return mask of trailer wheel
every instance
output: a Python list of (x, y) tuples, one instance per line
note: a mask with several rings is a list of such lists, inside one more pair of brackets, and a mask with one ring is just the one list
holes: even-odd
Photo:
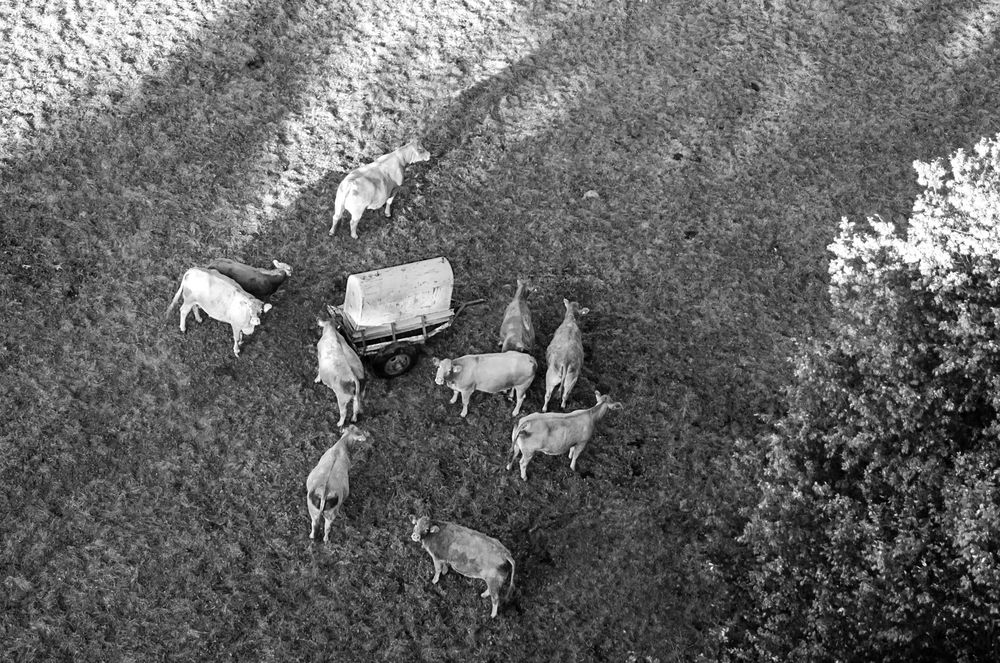
[(407, 372), (417, 363), (418, 351), (412, 346), (395, 347), (377, 355), (372, 362), (372, 366), (376, 374), (384, 378), (394, 378)]

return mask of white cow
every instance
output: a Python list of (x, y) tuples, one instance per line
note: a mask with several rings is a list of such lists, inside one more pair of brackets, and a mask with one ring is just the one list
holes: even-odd
[(532, 290), (526, 282), (517, 278), (517, 288), (513, 298), (506, 308), (500, 330), (500, 339), (501, 351), (514, 350), (530, 353), (533, 347), (535, 336), (530, 310), (526, 301)]
[(321, 516), (325, 519), (323, 541), (328, 540), (332, 523), (336, 516), (340, 514), (343, 504), (350, 492), (349, 473), (351, 466), (351, 453), (359, 450), (371, 440), (370, 434), (351, 424), (345, 430), (339, 440), (325, 452), (306, 479), (307, 506), (310, 517), (310, 538), (314, 538)]
[(521, 478), (526, 481), (526, 469), (533, 455), (539, 452), (549, 455), (561, 455), (568, 452), (571, 468), (574, 472), (577, 460), (593, 435), (596, 424), (611, 410), (623, 409), (621, 402), (611, 402), (609, 396), (595, 391), (596, 405), (588, 409), (582, 409), (567, 413), (533, 413), (521, 418), (512, 431), (512, 444), (509, 461), (505, 468), (510, 471), (519, 452), (521, 456), (520, 465)]
[(529, 355), (514, 351), (467, 355), (454, 359), (432, 359), (437, 369), (435, 380), (436, 384), (449, 386), (454, 392), (450, 403), (455, 403), (461, 394), (463, 401), (462, 417), (467, 416), (469, 402), (473, 392), (497, 393), (509, 390), (516, 396), (516, 405), (513, 412), (513, 417), (519, 413), (527, 390), (534, 378), (537, 367), (537, 361)]
[(251, 335), (261, 322), (260, 316), (271, 309), (271, 304), (263, 302), (244, 291), (234, 280), (212, 269), (194, 267), (184, 273), (180, 286), (167, 310), (168, 314), (183, 295), (184, 301), (180, 310), (180, 330), (186, 333), (186, 318), (193, 309), (196, 320), (201, 323), (200, 309), (214, 319), (230, 324), (232, 328), (234, 341), (233, 349), (235, 355), (239, 356), (242, 335)]
[(561, 384), (562, 396), (561, 408), (565, 409), (568, 397), (579, 377), (584, 359), (584, 354), (581, 333), (575, 316), (589, 314), (589, 309), (580, 307), (578, 303), (563, 299), (566, 310), (564, 319), (555, 332), (546, 352), (547, 368), (545, 378), (546, 390), (542, 410), (547, 412), (547, 404), (556, 387)]
[(514, 587), (515, 562), (509, 550), (496, 539), (461, 525), (449, 522), (433, 522), (426, 515), (419, 519), (411, 515), (410, 520), (414, 527), (411, 537), (413, 541), (421, 543), (432, 559), (434, 570), (432, 583), (436, 584), (442, 574), (447, 574), (449, 567), (466, 577), (483, 579), (488, 586), (481, 596), (491, 598), (492, 608), (491, 617), (496, 617), (499, 605), (499, 591), (508, 577), (504, 567), (509, 563), (510, 571), (507, 599)]
[(345, 209), (351, 214), (350, 226), (352, 238), (357, 239), (357, 227), (365, 209), (377, 209), (385, 205), (385, 216), (389, 217), (391, 213), (391, 206), (397, 188), (403, 183), (404, 167), (411, 163), (426, 161), (430, 158), (429, 152), (413, 141), (396, 150), (350, 172), (341, 182), (338, 187), (335, 202), (335, 209), (329, 234), (334, 235), (337, 224)]
[(358, 415), (363, 411), (361, 401), (365, 385), (365, 370), (360, 358), (349, 342), (337, 330), (342, 326), (341, 321), (332, 307), (327, 308), (333, 319), (327, 321), (317, 320), (317, 325), (324, 330), (317, 344), (318, 371), (314, 382), (321, 382), (334, 391), (338, 402), (339, 414), (338, 427), (342, 427), (346, 421), (348, 404), (353, 400), (353, 411), (351, 421), (356, 423)]

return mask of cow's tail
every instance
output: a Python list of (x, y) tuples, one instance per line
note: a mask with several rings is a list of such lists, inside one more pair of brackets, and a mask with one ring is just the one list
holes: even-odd
[(511, 439), (512, 439), (512, 443), (509, 455), (509, 460), (507, 466), (508, 471), (513, 465), (517, 451), (517, 442), (521, 434), (524, 430), (525, 425), (523, 421), (521, 421), (513, 428)]
[(353, 182), (347, 182), (346, 180), (338, 187), (335, 199), (335, 206), (333, 218), (333, 222), (339, 220), (343, 214), (345, 207), (345, 203), (347, 195), (355, 186)]
[(181, 283), (176, 293), (171, 302), (165, 310), (163, 315), (168, 315), (171, 311), (177, 304), (182, 294), (184, 286), (184, 282), (183, 277)]
[(515, 562), (512, 556), (508, 555), (505, 560), (510, 564), (511, 568), (511, 573), (509, 579), (509, 583), (505, 598), (509, 599), (514, 587)]

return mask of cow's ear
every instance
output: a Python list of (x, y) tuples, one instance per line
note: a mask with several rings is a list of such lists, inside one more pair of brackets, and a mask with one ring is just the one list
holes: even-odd
[(262, 309), (264, 313), (267, 313), (270, 309), (271, 311), (272, 305), (269, 303), (265, 303)]
[(564, 298), (563, 300), (565, 308), (568, 310), (570, 307), (570, 303), (568, 299)]
[(417, 520), (416, 516), (414, 514), (410, 514), (409, 517), (411, 524), (416, 524)]
[(614, 402), (609, 404), (609, 408), (615, 410), (622, 410), (625, 408), (624, 407), (623, 403), (619, 402)]
[(598, 401), (600, 401), (602, 394), (597, 390), (596, 389), (594, 393), (595, 395), (595, 399)]
[(436, 525), (432, 525), (429, 529), (429, 533), (433, 534), (438, 532), (440, 528)]
[(460, 373), (462, 369), (462, 365), (453, 365), (451, 370), (452, 374), (456, 374)]
[(581, 315), (586, 315), (590, 312), (589, 308), (583, 307), (585, 308), (582, 308), (578, 309), (578, 314)]
[(434, 366), (436, 367), (440, 365), (441, 361), (440, 359), (436, 357), (432, 357), (431, 359)]

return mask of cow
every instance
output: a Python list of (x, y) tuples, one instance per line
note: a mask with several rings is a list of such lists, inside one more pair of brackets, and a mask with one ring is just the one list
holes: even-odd
[(509, 461), (505, 468), (509, 471), (520, 452), (520, 472), (522, 480), (527, 481), (526, 469), (533, 455), (539, 452), (549, 455), (569, 454), (570, 466), (574, 472), (577, 460), (593, 435), (596, 424), (611, 410), (623, 409), (623, 404), (619, 402), (611, 402), (609, 396), (595, 391), (596, 404), (588, 409), (582, 409), (567, 413), (533, 413), (521, 418), (512, 431), (512, 444)]
[(411, 537), (413, 541), (421, 543), (432, 559), (434, 570), (432, 583), (436, 584), (442, 574), (447, 574), (449, 567), (469, 578), (479, 578), (486, 582), (487, 588), (480, 596), (491, 598), (492, 606), (491, 617), (496, 618), (500, 599), (499, 591), (508, 577), (504, 565), (510, 564), (509, 584), (505, 599), (509, 597), (514, 587), (515, 562), (508, 549), (496, 539), (461, 525), (449, 522), (432, 522), (428, 516), (417, 517), (411, 514), (410, 520), (414, 527)]
[(506, 308), (500, 330), (500, 339), (501, 353), (512, 349), (521, 352), (530, 353), (533, 347), (535, 336), (530, 310), (526, 300), (532, 291), (528, 284), (518, 278), (515, 295)]
[(349, 473), (351, 466), (351, 454), (364, 449), (371, 439), (370, 434), (351, 424), (346, 428), (338, 441), (324, 453), (306, 479), (307, 506), (311, 521), (309, 538), (314, 540), (321, 516), (325, 520), (323, 542), (328, 541), (331, 525), (336, 516), (340, 515), (343, 505), (349, 494)]
[(357, 228), (365, 209), (377, 209), (385, 205), (385, 216), (390, 217), (391, 207), (397, 188), (403, 183), (404, 169), (407, 164), (429, 160), (430, 154), (414, 140), (398, 149), (350, 172), (341, 182), (338, 187), (335, 200), (335, 209), (329, 234), (334, 235), (337, 224), (346, 209), (351, 215), (350, 227), (352, 238), (357, 239)]
[(262, 300), (271, 296), (292, 274), (292, 268), (287, 264), (273, 259), (274, 269), (264, 269), (252, 267), (234, 260), (222, 258), (217, 258), (207, 265), (206, 269), (213, 269), (234, 280), (248, 293)]
[(454, 404), (461, 394), (463, 402), (462, 417), (466, 417), (471, 396), (473, 392), (497, 393), (511, 390), (511, 395), (516, 397), (516, 404), (512, 416), (518, 416), (525, 397), (525, 393), (533, 380), (537, 369), (537, 361), (529, 355), (515, 351), (467, 355), (454, 359), (432, 359), (437, 369), (435, 380), (436, 384), (449, 386), (454, 392), (450, 403)]
[(262, 302), (245, 291), (232, 279), (212, 269), (195, 267), (185, 271), (178, 290), (167, 309), (168, 314), (183, 295), (184, 301), (180, 310), (180, 330), (186, 333), (186, 320), (189, 313), (193, 310), (196, 320), (201, 323), (200, 309), (214, 319), (230, 324), (232, 328), (234, 341), (233, 348), (234, 354), (238, 357), (240, 353), (240, 345), (243, 334), (250, 336), (261, 322), (260, 316), (272, 308), (271, 304)]
[(317, 355), (318, 367), (315, 383), (321, 382), (334, 391), (337, 399), (340, 417), (337, 426), (342, 427), (346, 422), (348, 404), (353, 400), (352, 422), (356, 422), (358, 415), (363, 412), (361, 400), (364, 392), (366, 377), (365, 370), (360, 358), (352, 346), (338, 331), (343, 324), (333, 307), (327, 307), (332, 319), (325, 321), (318, 319), (316, 324), (323, 329), (322, 335), (317, 344)]
[(546, 413), (549, 400), (557, 385), (561, 385), (562, 393), (562, 408), (565, 409), (569, 395), (579, 377), (582, 368), (584, 357), (581, 333), (576, 320), (577, 315), (582, 316), (589, 313), (589, 309), (580, 307), (578, 303), (563, 299), (566, 310), (564, 319), (555, 332), (546, 352), (547, 368), (545, 378), (546, 391), (543, 404), (542, 411)]

